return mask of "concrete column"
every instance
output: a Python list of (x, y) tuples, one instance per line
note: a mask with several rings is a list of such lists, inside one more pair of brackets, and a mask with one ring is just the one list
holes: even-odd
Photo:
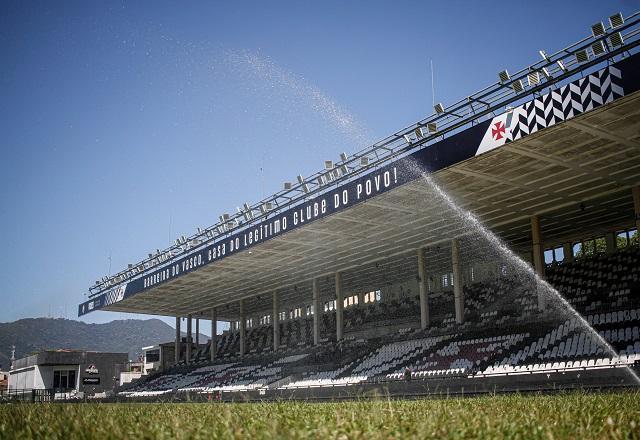
[(459, 256), (459, 243), (458, 239), (453, 239), (451, 243), (452, 251), (453, 282), (454, 286), (454, 294), (455, 310), (456, 322), (460, 324), (464, 323), (464, 298), (463, 283), (460, 259)]
[(319, 285), (318, 280), (314, 278), (312, 284), (312, 292), (313, 296), (312, 300), (313, 310), (313, 335), (314, 345), (318, 345), (320, 337), (320, 313), (321, 313), (319, 297)]
[(632, 188), (632, 192), (634, 204), (635, 220), (637, 234), (640, 234), (640, 185), (636, 185), (636, 186)]
[(564, 262), (569, 262), (573, 261), (573, 248), (571, 243), (564, 243), (563, 246)]
[[(539, 216), (531, 216), (532, 249), (534, 268), (537, 275), (542, 279), (544, 279), (545, 272), (544, 253)], [(541, 289), (538, 289), (538, 310), (545, 310), (545, 303), (543, 293)]]
[(336, 340), (340, 342), (343, 338), (343, 309), (344, 301), (342, 287), (342, 274), (339, 272), (337, 272), (335, 277), (336, 309)]
[(606, 246), (606, 250), (607, 254), (611, 254), (615, 252), (616, 248), (616, 237), (615, 232), (608, 232), (605, 236)]
[(211, 334), (210, 359), (212, 362), (215, 360), (217, 347), (217, 310), (214, 306), (211, 310)]
[(544, 252), (541, 234), (540, 222), (538, 216), (531, 216), (531, 230), (533, 247), (532, 248), (534, 268), (537, 274), (542, 278), (544, 278), (545, 267), (544, 262)]
[(187, 335), (186, 356), (186, 361), (188, 365), (191, 361), (192, 341), (192, 315), (191, 314), (187, 315)]
[(198, 350), (199, 348), (199, 318), (196, 318), (195, 323), (195, 344)]
[(175, 363), (178, 363), (180, 361), (181, 341), (181, 317), (177, 315), (176, 320), (176, 336), (174, 348), (175, 352), (174, 359)]
[(244, 356), (245, 352), (245, 347), (246, 325), (246, 319), (244, 311), (244, 302), (242, 299), (239, 301), (240, 325), (239, 323), (240, 337), (240, 356)]
[(417, 250), (418, 260), (418, 277), (420, 305), (421, 328), (424, 329), (428, 328), (430, 324), (428, 302), (428, 282), (425, 264), (425, 251), (422, 247)]
[(273, 309), (272, 313), (273, 313), (272, 319), (273, 325), (273, 344), (274, 344), (273, 348), (274, 352), (277, 351), (280, 345), (280, 335), (279, 312), (279, 302), (278, 295), (277, 291), (273, 291)]

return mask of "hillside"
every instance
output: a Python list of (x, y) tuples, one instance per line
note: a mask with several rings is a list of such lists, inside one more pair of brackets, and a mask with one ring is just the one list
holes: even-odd
[[(103, 324), (89, 324), (74, 320), (46, 318), (30, 318), (7, 323), (0, 323), (0, 368), (8, 370), (11, 353), (11, 345), (16, 345), (16, 359), (44, 349), (79, 349), (110, 352), (128, 352), (131, 359), (136, 359), (141, 347), (174, 340), (176, 331), (170, 326), (159, 319), (139, 320), (117, 320)], [(207, 341), (207, 337), (201, 335), (201, 341)]]

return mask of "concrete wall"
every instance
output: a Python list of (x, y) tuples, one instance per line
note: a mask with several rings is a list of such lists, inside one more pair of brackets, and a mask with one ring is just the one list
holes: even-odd
[(28, 367), (15, 371), (11, 371), (9, 374), (8, 389), (30, 389), (34, 388), (35, 378), (34, 380), (36, 367)]

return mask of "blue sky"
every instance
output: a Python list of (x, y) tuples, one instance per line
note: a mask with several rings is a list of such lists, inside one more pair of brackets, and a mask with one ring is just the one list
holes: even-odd
[[(3, 244), (0, 261), (0, 321), (48, 315), (74, 318), (88, 286), (110, 270), (114, 272), (202, 226), (212, 225), (222, 212), (232, 212), (240, 203), (255, 201), (281, 188), (282, 182), (319, 169), (325, 159), (336, 159), (341, 151), (350, 152), (432, 113), (429, 59), (435, 66), (435, 100), (448, 104), (496, 81), (496, 73), (504, 68), (514, 71), (538, 60), (538, 49), (553, 52), (587, 35), (591, 24), (619, 11), (628, 16), (640, 7), (638, 1), (514, 2), (329, 1), (315, 2), (3, 2), (0, 6), (0, 232)], [(90, 322), (103, 322), (131, 316), (99, 311), (82, 318)]]

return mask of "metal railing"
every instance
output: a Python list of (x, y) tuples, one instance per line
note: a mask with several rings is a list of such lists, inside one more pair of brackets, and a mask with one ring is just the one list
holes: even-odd
[(328, 160), (324, 169), (306, 177), (298, 176), (298, 183), (286, 184), (284, 189), (251, 205), (245, 203), (234, 215), (221, 215), (219, 222), (205, 229), (198, 228), (197, 233), (187, 238), (183, 236), (176, 240), (176, 244), (166, 249), (152, 253), (145, 259), (110, 277), (104, 277), (89, 288), (89, 298), (93, 298), (120, 285), (171, 263), (178, 257), (188, 255), (236, 231), (272, 217), (287, 209), (294, 207), (314, 197), (370, 171), (461, 131), (481, 121), (488, 116), (493, 118), (497, 111), (505, 111), (507, 106), (523, 101), (528, 97), (558, 85), (591, 69), (615, 61), (615, 57), (627, 55), (640, 44), (640, 11), (616, 22), (603, 27), (601, 36), (591, 35), (551, 55), (540, 51), (543, 59), (510, 75), (506, 75), (499, 81), (446, 107), (438, 107), (435, 113), (349, 156), (341, 153), (341, 160), (335, 163)]
[(33, 403), (54, 402), (56, 393), (62, 392), (64, 390), (46, 389), (8, 389), (4, 390), (0, 390), (0, 403), (30, 402)]

